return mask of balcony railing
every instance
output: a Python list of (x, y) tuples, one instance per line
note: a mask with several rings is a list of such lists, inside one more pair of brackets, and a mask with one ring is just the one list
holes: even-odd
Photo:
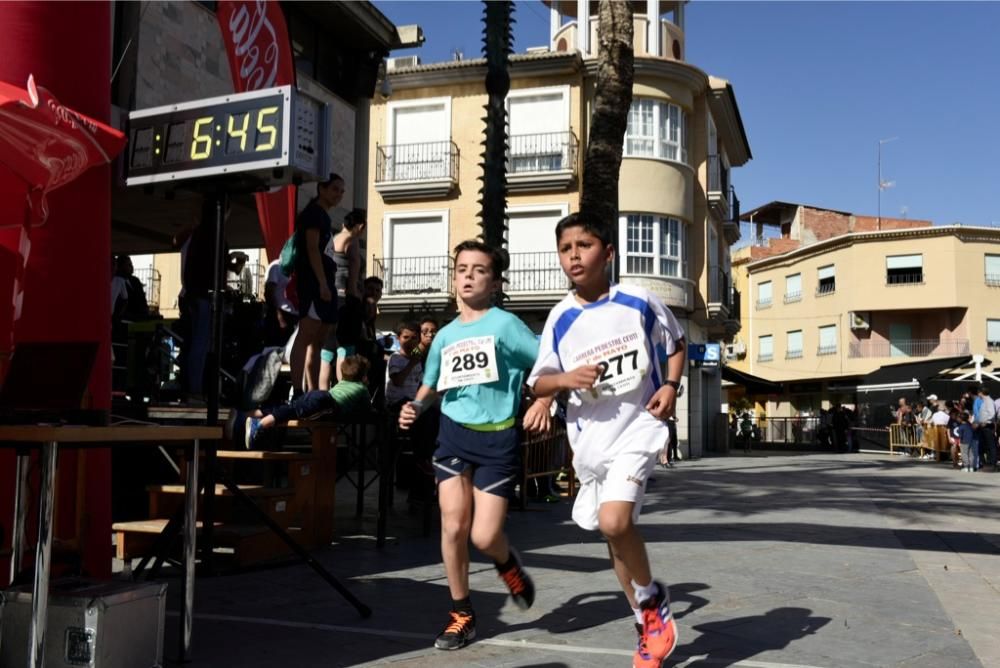
[(1000, 274), (996, 274), (986, 273), (984, 279), (986, 285), (994, 287), (1000, 287)]
[(730, 189), (730, 185), (729, 181), (730, 177), (729, 169), (724, 168), (720, 156), (715, 154), (708, 155), (708, 193), (728, 193)]
[(559, 264), (558, 253), (554, 252), (533, 252), (531, 253), (514, 253), (510, 255), (510, 262), (507, 274), (508, 281), (505, 290), (514, 293), (518, 292), (565, 291), (569, 288), (569, 283)]
[(905, 285), (922, 284), (924, 281), (924, 276), (921, 270), (916, 272), (900, 273), (887, 273), (886, 280), (887, 285)]
[(451, 288), (452, 280), (453, 261), (448, 255), (439, 256), (376, 258), (374, 264), (375, 275), (384, 281), (384, 295), (397, 295), (449, 293)]
[(756, 308), (759, 310), (770, 308), (772, 305), (772, 299), (770, 298), (761, 299), (759, 298), (756, 303)]
[(787, 350), (785, 357), (787, 359), (801, 359), (803, 356), (803, 352), (801, 348), (796, 350)]
[(458, 180), (459, 149), (453, 141), (438, 141), (421, 143), (382, 145), (376, 146), (376, 184), (390, 182)]
[(511, 174), (564, 171), (575, 171), (576, 159), (578, 148), (578, 140), (571, 131), (516, 135), (510, 137), (508, 169)]
[(837, 353), (837, 344), (827, 346), (819, 346), (817, 350), (817, 355), (822, 356), (833, 355)]
[(802, 291), (795, 291), (797, 292), (784, 293), (784, 303), (787, 304), (795, 302), (798, 302), (802, 300)]
[(760, 353), (757, 357), (757, 362), (769, 362), (773, 361), (773, 353)]
[(158, 309), (160, 301), (161, 276), (159, 271), (152, 267), (142, 267), (133, 271), (134, 276), (139, 279), (143, 286), (148, 306), (151, 312)]
[(823, 296), (835, 293), (836, 287), (835, 281), (830, 281), (825, 283), (821, 281), (818, 285), (816, 291), (816, 296)]
[(869, 340), (849, 343), (848, 358), (912, 357), (960, 356), (970, 354), (970, 343), (968, 339), (952, 339), (948, 340), (932, 339), (912, 339), (892, 341), (873, 341)]

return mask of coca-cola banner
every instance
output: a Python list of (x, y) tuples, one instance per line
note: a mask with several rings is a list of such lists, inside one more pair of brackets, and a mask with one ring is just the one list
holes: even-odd
[[(235, 91), (242, 92), (286, 85), (295, 85), (295, 67), (287, 29), (282, 10), (277, 0), (219, 0), (216, 11), (226, 49)], [(294, 186), (286, 186), (274, 192), (256, 195), (258, 215), (269, 259), (276, 259), (293, 228), (296, 197)]]

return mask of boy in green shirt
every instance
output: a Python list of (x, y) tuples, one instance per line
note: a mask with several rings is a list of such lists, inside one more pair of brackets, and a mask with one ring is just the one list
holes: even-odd
[(342, 364), (342, 380), (327, 391), (317, 390), (304, 393), (287, 404), (282, 405), (263, 411), (259, 409), (246, 418), (244, 434), (246, 449), (252, 449), (260, 430), (269, 430), (277, 424), (292, 420), (312, 419), (331, 412), (338, 417), (360, 412), (367, 412), (370, 402), (370, 396), (365, 383), (369, 364), (366, 358), (356, 355), (345, 357)]

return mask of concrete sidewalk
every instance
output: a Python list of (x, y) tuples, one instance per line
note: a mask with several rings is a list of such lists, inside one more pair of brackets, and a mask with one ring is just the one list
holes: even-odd
[[(1000, 616), (1000, 515), (996, 510), (1000, 474), (956, 472), (946, 465), (873, 455), (755, 455), (703, 459), (658, 472), (649, 489), (642, 527), (656, 576), (670, 584), (681, 644), (664, 665), (843, 668), (868, 666), (933, 667), (1000, 666), (996, 621)], [(523, 613), (510, 604), (489, 562), (474, 554), (471, 582), (478, 623), (478, 641), (458, 652), (439, 652), (430, 646), (446, 620), (449, 601), (436, 535), (421, 537), (418, 518), (408, 518), (401, 499), (391, 545), (376, 550), (368, 518), (354, 527), (348, 519), (338, 520), (343, 536), (316, 557), (376, 612), (365, 621), (309, 568), (299, 564), (245, 574), (198, 579), (193, 650), (195, 666), (227, 668), (366, 666), (597, 667), (630, 665), (635, 638), (630, 612), (608, 566), (606, 547), (598, 535), (580, 530), (569, 520), (569, 504), (532, 505), (528, 512), (511, 512), (507, 530), (539, 587), (535, 606)], [(168, 616), (166, 656), (175, 656), (177, 617)]]

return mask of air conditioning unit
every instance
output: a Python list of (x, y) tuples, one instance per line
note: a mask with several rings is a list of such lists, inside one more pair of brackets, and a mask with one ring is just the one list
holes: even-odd
[(737, 342), (727, 344), (725, 350), (726, 359), (731, 360), (742, 358), (746, 353), (746, 345), (742, 342)]
[(386, 71), (390, 72), (395, 70), (419, 66), (421, 64), (419, 55), (413, 55), (409, 56), (403, 56), (390, 58), (386, 59)]
[(849, 312), (849, 316), (850, 328), (853, 330), (865, 330), (870, 329), (871, 325), (870, 324), (871, 317), (870, 312)]

